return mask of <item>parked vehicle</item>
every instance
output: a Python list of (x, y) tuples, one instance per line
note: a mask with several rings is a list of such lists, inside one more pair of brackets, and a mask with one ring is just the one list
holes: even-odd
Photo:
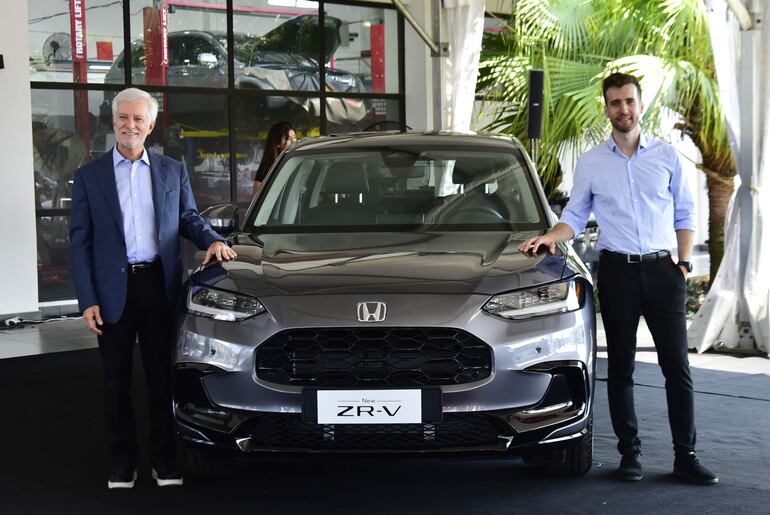
[[(318, 59), (319, 28), (316, 16), (302, 15), (291, 19), (263, 36), (255, 36), (239, 33), (234, 34), (234, 74), (236, 87), (269, 90), (316, 92), (321, 90)], [(192, 30), (170, 32), (167, 37), (168, 63), (165, 81), (168, 86), (228, 87), (227, 37), (225, 32)], [(289, 97), (285, 94), (251, 99), (249, 124), (268, 125), (279, 119), (287, 119), (299, 124), (304, 118), (315, 119), (320, 115), (320, 100), (316, 97)], [(368, 115), (371, 107), (365, 99), (327, 98), (326, 103), (327, 119), (332, 129), (345, 131), (353, 128)], [(221, 112), (226, 109), (225, 97), (210, 97), (208, 102), (202, 103), (199, 96), (176, 95), (169, 98), (169, 112), (173, 118), (193, 123), (213, 112)], [(366, 91), (361, 78), (351, 73), (325, 65), (325, 82), (328, 91), (356, 93)], [(131, 44), (131, 68), (132, 82), (138, 85), (147, 84), (144, 40), (137, 40)], [(341, 20), (327, 16), (324, 34), (326, 45), (326, 63), (330, 61), (340, 44), (339, 31)], [(105, 75), (105, 83), (125, 83), (125, 55), (121, 52)], [(104, 101), (111, 102), (114, 92), (106, 92)]]
[(271, 171), (257, 197), (242, 217), (234, 205), (217, 206), (204, 213), (214, 227), (229, 234), (238, 259), (196, 271), (183, 286), (174, 363), (174, 407), (178, 430), (192, 468), (204, 475), (233, 474), (244, 460), (269, 451), (322, 452), (423, 452), (472, 451), (501, 456), (518, 455), (557, 474), (581, 475), (591, 468), (596, 332), (591, 276), (570, 246), (559, 246), (559, 254), (525, 257), (516, 246), (533, 235), (542, 234), (554, 223), (532, 164), (517, 140), (441, 133), (389, 133), (303, 139), (288, 149)]

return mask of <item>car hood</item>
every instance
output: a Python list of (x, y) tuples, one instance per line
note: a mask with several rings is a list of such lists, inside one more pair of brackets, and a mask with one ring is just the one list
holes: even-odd
[[(318, 16), (314, 15), (299, 15), (287, 21), (259, 38), (258, 48), (262, 50), (268, 50), (294, 53), (317, 61), (319, 54), (318, 46), (320, 26)], [(340, 28), (342, 24), (341, 19), (326, 15), (325, 17), (323, 34), (324, 40), (325, 61), (328, 62), (341, 44)]]
[(434, 233), (401, 233), (289, 234), (237, 235), (233, 237), (237, 260), (210, 267), (193, 275), (190, 280), (198, 283), (255, 296), (362, 293), (404, 293), (491, 294), (549, 282), (574, 273), (565, 264), (564, 255), (527, 257), (517, 250), (518, 243), (536, 234), (530, 231), (525, 233), (456, 232)]

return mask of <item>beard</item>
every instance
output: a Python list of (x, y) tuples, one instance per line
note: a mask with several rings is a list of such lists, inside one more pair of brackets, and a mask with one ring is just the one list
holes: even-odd
[(611, 124), (614, 130), (623, 133), (628, 133), (635, 129), (638, 125), (638, 120), (631, 117), (620, 120), (616, 119), (611, 119)]
[(143, 146), (143, 142), (131, 142), (129, 143), (123, 142), (119, 140), (118, 142), (124, 147), (133, 150), (139, 148)]

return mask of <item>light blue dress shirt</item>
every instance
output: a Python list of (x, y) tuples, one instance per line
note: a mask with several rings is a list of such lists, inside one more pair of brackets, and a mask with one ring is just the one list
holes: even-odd
[(583, 230), (592, 210), (600, 229), (597, 248), (629, 254), (641, 254), (677, 248), (675, 230), (695, 230), (694, 202), (681, 166), (679, 155), (671, 145), (642, 134), (638, 150), (630, 157), (625, 156), (611, 137), (581, 156), (577, 162), (570, 199), (559, 221), (570, 226), (576, 235)]
[(123, 228), (127, 252), (127, 258), (129, 263), (153, 261), (159, 257), (159, 248), (152, 191), (152, 185), (149, 158), (145, 149), (140, 159), (133, 162), (125, 158), (118, 152), (117, 148), (113, 148), (113, 158), (114, 170), (123, 222)]

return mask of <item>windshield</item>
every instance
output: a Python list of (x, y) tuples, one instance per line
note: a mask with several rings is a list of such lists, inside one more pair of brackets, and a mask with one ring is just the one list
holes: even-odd
[(400, 147), (338, 152), (298, 153), (282, 161), (270, 177), (260, 203), (247, 224), (255, 232), (388, 231), (392, 230), (440, 228), (444, 230), (522, 230), (543, 229), (547, 227), (546, 217), (520, 151), (466, 150), (411, 148)]

